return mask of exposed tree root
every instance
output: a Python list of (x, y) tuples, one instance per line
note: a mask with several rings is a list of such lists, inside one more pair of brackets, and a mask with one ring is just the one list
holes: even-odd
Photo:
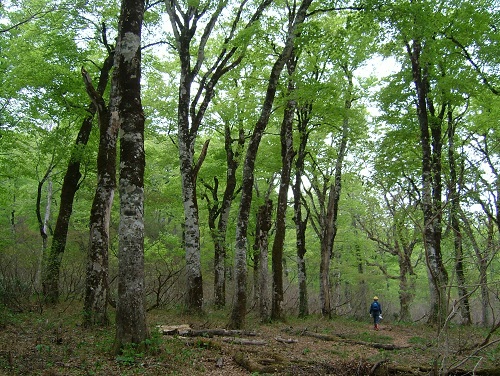
[(241, 351), (239, 351), (234, 354), (233, 358), (235, 362), (247, 370), (252, 373), (256, 372), (261, 373), (274, 373), (282, 371), (284, 367), (284, 359), (274, 354), (260, 354), (258, 358), (252, 359), (248, 354)]

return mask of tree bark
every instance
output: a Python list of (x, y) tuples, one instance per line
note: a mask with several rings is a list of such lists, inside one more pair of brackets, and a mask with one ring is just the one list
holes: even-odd
[(246, 287), (247, 271), (246, 258), (247, 236), (248, 221), (252, 199), (254, 176), (255, 162), (259, 146), (263, 133), (267, 126), (270, 117), (280, 75), (293, 50), (298, 27), (304, 22), (307, 10), (313, 0), (303, 0), (294, 17), (291, 17), (284, 47), (272, 68), (261, 113), (253, 131), (246, 154), (243, 169), (242, 192), (237, 220), (235, 254), (235, 297), (229, 325), (234, 328), (240, 328), (244, 325), (246, 314)]
[(488, 216), (486, 226), (487, 232), (486, 239), (486, 248), (478, 243), (468, 216), (469, 215), (460, 210), (460, 214), (463, 224), (463, 228), (471, 243), (476, 256), (476, 265), (479, 271), (479, 281), (481, 293), (481, 324), (486, 327), (491, 323), (491, 308), (488, 284), (488, 269), (493, 252), (492, 250), (496, 248), (494, 232), (494, 222), (492, 218)]
[(117, 122), (110, 124), (109, 112), (102, 95), (109, 81), (109, 73), (113, 65), (114, 53), (113, 49), (108, 49), (109, 54), (102, 67), (97, 90), (93, 88), (90, 77), (82, 67), (82, 73), (88, 93), (98, 113), (100, 135), (99, 148), (97, 160), (97, 185), (90, 215), (89, 249), (88, 248), (83, 320), (85, 326), (100, 325), (109, 325), (107, 309), (109, 291), (108, 278), (109, 222), (116, 184), (116, 145), (119, 126)]
[(141, 101), (141, 31), (144, 12), (144, 0), (123, 0), (121, 8), (118, 39), (115, 54), (115, 69), (113, 75), (110, 105), (111, 124), (120, 124), (120, 177), (119, 184), (120, 202), (118, 294), (116, 316), (116, 334), (114, 348), (117, 353), (128, 343), (143, 344), (149, 335), (146, 324), (146, 314), (144, 288), (144, 173), (145, 164), (144, 143), (144, 116)]

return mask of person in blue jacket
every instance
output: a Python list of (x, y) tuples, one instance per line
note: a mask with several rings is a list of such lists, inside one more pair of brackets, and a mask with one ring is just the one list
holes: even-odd
[(370, 306), (370, 316), (373, 318), (374, 322), (374, 328), (375, 330), (379, 330), (379, 324), (380, 320), (382, 317), (382, 308), (377, 296), (373, 297), (373, 301)]

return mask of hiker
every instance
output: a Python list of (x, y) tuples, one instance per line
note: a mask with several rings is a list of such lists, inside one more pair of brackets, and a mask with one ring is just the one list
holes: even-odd
[(370, 316), (373, 317), (374, 323), (374, 328), (375, 330), (379, 330), (379, 324), (380, 320), (382, 317), (382, 308), (377, 296), (373, 297), (373, 301), (370, 306)]

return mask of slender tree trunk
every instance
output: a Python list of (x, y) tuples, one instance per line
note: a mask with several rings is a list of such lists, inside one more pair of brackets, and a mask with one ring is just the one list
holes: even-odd
[(476, 266), (479, 271), (479, 281), (481, 293), (481, 324), (486, 327), (490, 325), (491, 319), (491, 313), (490, 315), (491, 308), (488, 285), (488, 268), (490, 261), (492, 250), (496, 248), (495, 244), (494, 229), (494, 220), (489, 216), (486, 224), (487, 232), (487, 236), (486, 247), (480, 245), (477, 241), (471, 226), (469, 218), (467, 214), (460, 210), (461, 217), (463, 224), (464, 231), (468, 237), (476, 256)]
[[(52, 182), (50, 175), (53, 167), (50, 167), (38, 185), (37, 197), (36, 212), (39, 225), (39, 229), (42, 240), (42, 246), (41, 253), (39, 259), (35, 277), (35, 284), (38, 289), (41, 279), (41, 275), (43, 263), (44, 258), (47, 252), (48, 246), (48, 224), (51, 213), (52, 195), (53, 195)], [(42, 189), (45, 182), (47, 182), (47, 193), (45, 209), (44, 214), (42, 219), (41, 205), (42, 193)]]
[(116, 109), (110, 112), (111, 124), (120, 124), (120, 177), (119, 184), (120, 202), (118, 294), (116, 317), (116, 334), (114, 348), (116, 352), (120, 352), (124, 345), (129, 343), (142, 344), (149, 336), (146, 323), (146, 314), (144, 288), (144, 173), (145, 164), (144, 143), (144, 116), (141, 101), (141, 31), (144, 12), (144, 0), (123, 0), (121, 8), (118, 39), (115, 54), (115, 70), (113, 74), (110, 109)]
[(410, 307), (414, 297), (415, 291), (415, 283), (413, 278), (411, 278), (412, 270), (411, 259), (408, 258), (406, 252), (403, 254), (399, 253), (399, 266), (400, 270), (399, 287), (399, 291), (400, 311), (399, 320), (403, 322), (412, 322), (411, 311)]
[(463, 324), (468, 325), (472, 324), (468, 294), (465, 275), (462, 239), (462, 235), (459, 218), (460, 209), (459, 184), (457, 175), (457, 167), (455, 155), (455, 144), (454, 140), (455, 134), (455, 125), (452, 116), (452, 111), (448, 110), (448, 156), (450, 171), (450, 181), (449, 192), (451, 203), (450, 213), (451, 217), (451, 227), (453, 232), (455, 255), (455, 270), (457, 278), (457, 283), (461, 320)]
[(60, 271), (63, 254), (65, 250), (70, 219), (72, 212), (74, 198), (79, 186), (81, 175), (80, 171), (82, 148), (86, 146), (89, 139), (92, 128), (93, 118), (96, 112), (95, 106), (91, 105), (88, 110), (89, 114), (83, 121), (76, 139), (62, 184), (59, 209), (50, 249), (43, 261), (42, 280), (42, 285), (45, 302), (50, 304), (57, 303), (59, 299), (59, 283)]
[(366, 261), (363, 256), (361, 251), (361, 247), (359, 244), (355, 244), (355, 250), (358, 267), (358, 284), (357, 289), (354, 289), (355, 299), (353, 299), (354, 311), (361, 319), (365, 317), (366, 313), (366, 307), (369, 306), (370, 299), (368, 297), (368, 285), (366, 280), (365, 271), (365, 265)]
[(292, 186), (292, 190), (294, 199), (294, 215), (293, 219), (295, 223), (296, 235), (296, 245), (298, 276), (299, 298), (299, 317), (305, 317), (309, 314), (307, 288), (307, 276), (305, 258), (306, 250), (306, 233), (308, 218), (308, 214), (303, 220), (302, 209), (302, 178), (304, 174), (304, 162), (307, 154), (306, 149), (309, 134), (307, 128), (312, 107), (311, 105), (306, 105), (304, 108), (300, 109), (299, 113), (298, 127), (300, 140), (295, 165), (295, 180)]
[(227, 166), (226, 175), (226, 187), (220, 203), (218, 197), (219, 180), (214, 176), (214, 185), (212, 186), (204, 182), (205, 187), (211, 192), (211, 198), (206, 194), (203, 196), (207, 201), (209, 209), (209, 220), (208, 220), (211, 236), (214, 243), (214, 303), (216, 308), (221, 308), (225, 306), (226, 302), (226, 278), (225, 274), (227, 249), (226, 240), (227, 229), (230, 211), (234, 197), (237, 192), (237, 179), (236, 174), (239, 163), (239, 157), (243, 149), (245, 141), (245, 135), (242, 127), (240, 127), (236, 147), (233, 151), (233, 139), (229, 125), (225, 124), (225, 140), (226, 162)]
[(254, 128), (249, 144), (245, 158), (243, 170), (242, 192), (237, 220), (235, 252), (235, 297), (229, 326), (235, 328), (242, 328), (244, 324), (246, 315), (246, 291), (247, 269), (246, 264), (247, 230), (252, 199), (254, 176), (255, 162), (260, 142), (264, 131), (267, 126), (270, 117), (280, 75), (285, 65), (292, 53), (296, 36), (298, 32), (298, 28), (305, 20), (307, 10), (313, 0), (303, 0), (294, 17), (291, 16), (284, 48), (275, 62), (272, 68), (264, 101), (260, 116)]
[[(272, 250), (272, 275), (273, 279), (272, 288), (272, 299), (271, 320), (283, 320), (283, 250), (286, 233), (286, 213), (288, 205), (288, 194), (291, 178), (291, 174), (292, 164), (295, 153), (293, 149), (293, 126), (294, 116), (297, 106), (297, 101), (291, 98), (287, 100), (280, 132), (281, 148), (281, 157), (282, 165), (278, 197), (276, 219), (276, 230)], [(293, 95), (295, 87), (292, 77), (295, 71), (297, 60), (293, 51), (291, 56), (287, 63), (287, 68), (289, 76), (287, 94), (289, 97)]]
[(440, 325), (444, 323), (446, 318), (448, 309), (447, 294), (448, 275), (442, 261), (441, 248), (441, 200), (440, 195), (441, 191), (440, 182), (440, 140), (435, 133), (432, 135), (434, 151), (431, 150), (431, 135), (429, 130), (430, 126), (433, 132), (437, 131), (438, 124), (430, 124), (427, 109), (429, 84), (427, 80), (426, 68), (420, 66), (421, 45), (420, 41), (414, 40), (411, 46), (407, 44), (407, 50), (411, 61), (413, 77), (417, 97), (416, 102), (418, 119), (420, 127), (420, 140), (422, 151), (422, 207), (424, 218), (424, 245), (430, 289), (430, 306), (429, 322)]
[[(116, 183), (116, 148), (119, 123), (110, 124), (110, 116), (102, 95), (109, 81), (109, 73), (113, 65), (114, 51), (109, 50), (109, 54), (101, 70), (98, 86), (96, 91), (92, 85), (90, 77), (82, 67), (82, 73), (87, 91), (98, 113), (100, 135), (99, 148), (97, 160), (97, 185), (90, 215), (89, 249), (88, 250), (83, 319), (85, 326), (100, 325), (109, 325), (107, 309), (109, 290), (108, 279), (109, 224)], [(111, 111), (117, 111), (116, 107)]]
[(344, 106), (346, 113), (343, 120), (342, 133), (338, 150), (337, 159), (335, 165), (334, 182), (330, 187), (328, 197), (328, 202), (322, 230), (321, 243), (320, 283), (320, 298), (323, 316), (331, 317), (332, 313), (330, 283), (330, 261), (332, 257), (333, 248), (337, 230), (337, 221), (340, 197), (341, 197), (342, 175), (343, 164), (347, 150), (349, 126), (349, 111), (352, 105), (352, 95), (353, 87), (352, 74), (347, 67), (343, 67), (348, 83), (347, 97)]

